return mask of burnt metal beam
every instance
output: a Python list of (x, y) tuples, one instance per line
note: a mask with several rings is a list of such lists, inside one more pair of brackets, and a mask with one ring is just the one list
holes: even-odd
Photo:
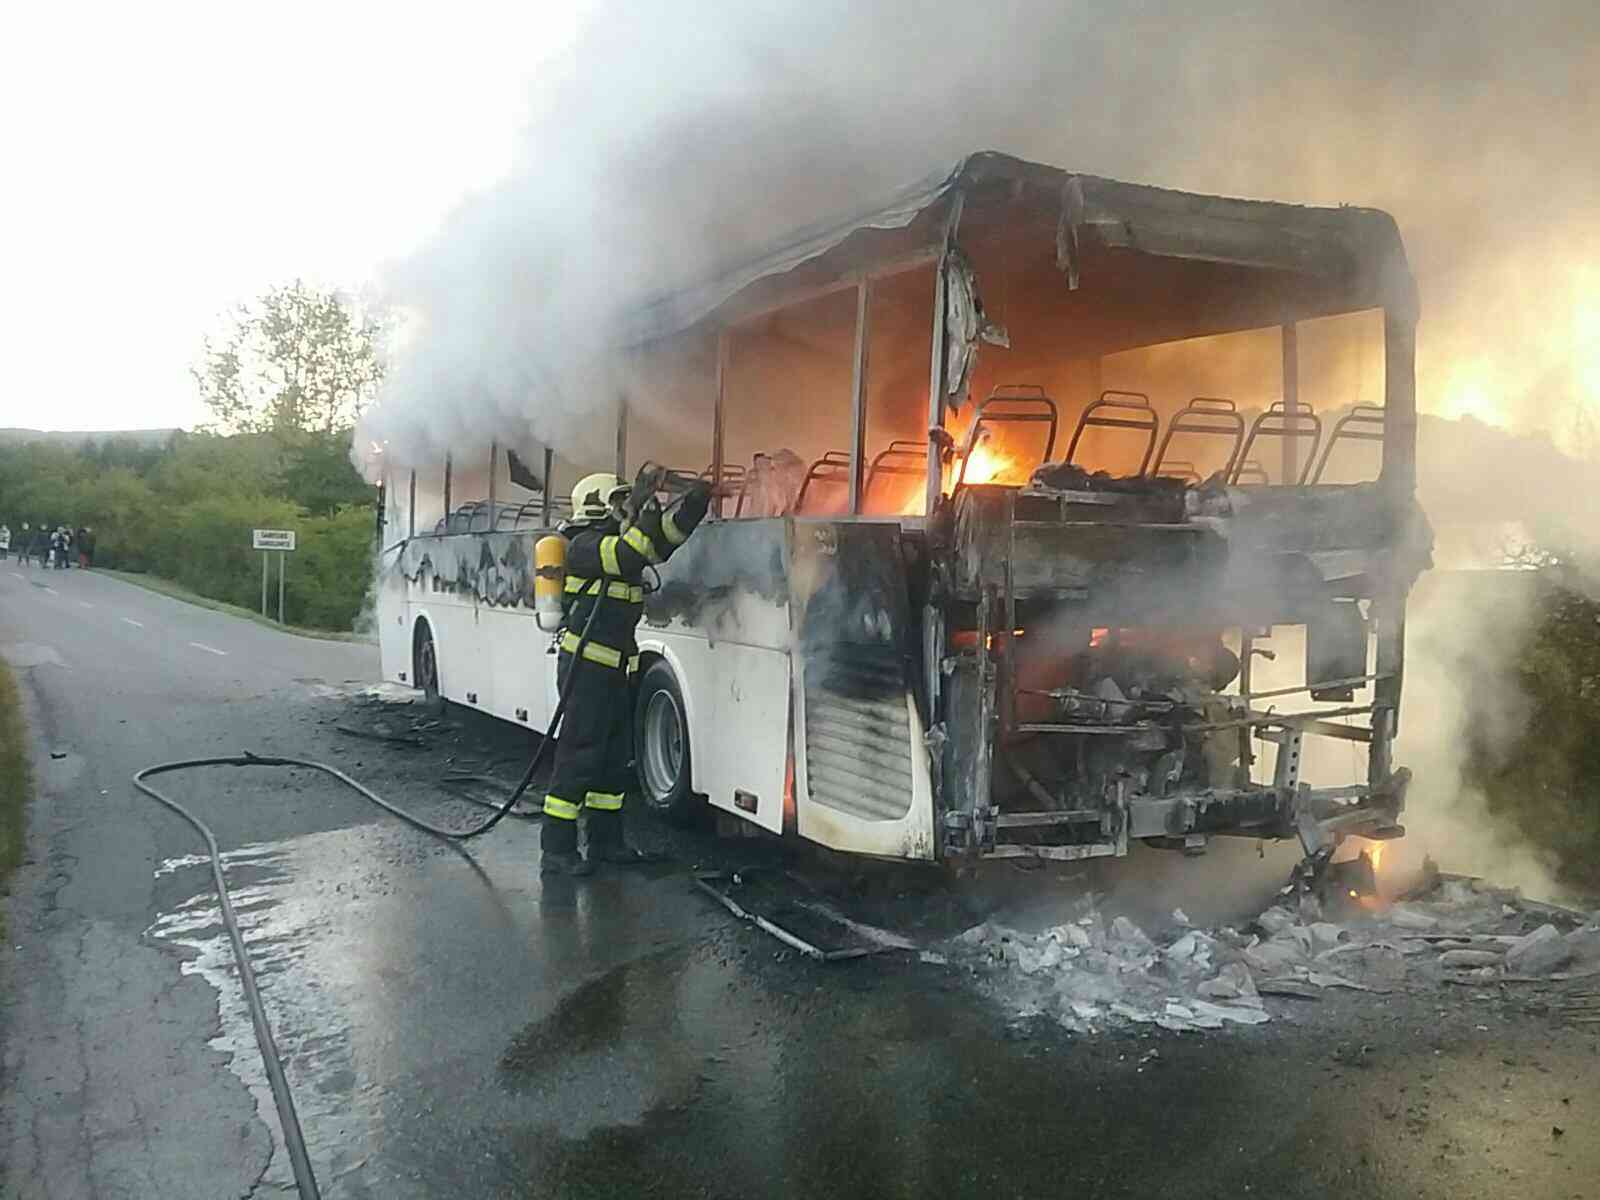
[[(1299, 397), (1299, 364), (1297, 326), (1291, 322), (1281, 326), (1282, 372), (1282, 392), (1287, 428), (1293, 431), (1297, 426), (1297, 414), (1300, 410)], [(1299, 480), (1298, 453), (1298, 437), (1292, 433), (1282, 438), (1282, 483), (1288, 487)]]
[(721, 491), (725, 452), (724, 437), (724, 423), (731, 350), (730, 332), (725, 328), (718, 331), (713, 430), (712, 465), (713, 511), (719, 518), (722, 514), (722, 500)]
[(1051, 811), (1002, 813), (995, 818), (997, 828), (1022, 828), (1099, 821), (1104, 814), (1101, 810), (1067, 810), (1063, 811)]
[(626, 392), (619, 394), (615, 455), (615, 473), (619, 479), (627, 479), (627, 431), (629, 412), (629, 402)]
[(545, 447), (543, 454), (543, 496), (542, 525), (546, 528), (551, 527), (553, 497), (552, 493), (553, 479), (554, 452), (551, 447)]
[(499, 453), (498, 441), (491, 441), (489, 464), (488, 495), (488, 521), (487, 528), (490, 532), (494, 531), (497, 522), (496, 507), (497, 488), (496, 482)]
[(866, 439), (866, 415), (870, 338), (870, 307), (872, 284), (863, 279), (856, 287), (855, 343), (853, 356), (849, 496), (849, 513), (860, 516), (862, 510)]

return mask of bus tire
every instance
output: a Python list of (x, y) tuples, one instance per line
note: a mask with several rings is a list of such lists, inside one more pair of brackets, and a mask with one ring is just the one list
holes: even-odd
[(423, 692), (423, 705), (430, 713), (442, 712), (443, 706), (437, 651), (428, 621), (419, 618), (415, 628), (413, 640), (413, 685)]
[(651, 663), (640, 679), (635, 710), (635, 758), (643, 802), (651, 811), (681, 825), (690, 823), (700, 810), (700, 798), (692, 792), (688, 726), (681, 688), (669, 663), (659, 659)]

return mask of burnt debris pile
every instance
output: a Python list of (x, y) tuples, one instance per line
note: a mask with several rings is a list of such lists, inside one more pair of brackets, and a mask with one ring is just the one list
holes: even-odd
[(1516, 891), (1491, 887), (1476, 879), (1436, 876), (1409, 898), (1386, 906), (1356, 896), (1337, 905), (1286, 898), (1243, 927), (1194, 928), (1179, 909), (1164, 932), (1154, 937), (1125, 916), (1107, 916), (1090, 896), (1078, 901), (1066, 922), (1034, 933), (985, 922), (953, 939), (951, 957), (975, 972), (985, 990), (1015, 1018), (1049, 1018), (1080, 1034), (1145, 1024), (1179, 1032), (1267, 1023), (1274, 1012), (1269, 1002), (1317, 1001), (1329, 988), (1373, 992), (1417, 991), (1449, 984), (1560, 983), (1600, 975), (1600, 912), (1589, 915), (1525, 900)]

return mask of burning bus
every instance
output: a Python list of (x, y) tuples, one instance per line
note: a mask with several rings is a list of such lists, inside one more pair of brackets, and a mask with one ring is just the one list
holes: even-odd
[[(1298, 839), (1317, 864), (1346, 836), (1398, 836), (1409, 772), (1391, 762), (1400, 706), (1407, 594), (1429, 557), (1429, 531), (1414, 498), (1414, 286), (1394, 220), (1377, 210), (1312, 208), (1181, 193), (983, 153), (865, 214), (799, 231), (758, 260), (630, 309), (587, 401), (616, 424), (615, 470), (656, 462), (714, 483), (712, 516), (651, 582), (639, 638), (635, 752), (643, 801), (673, 817), (709, 808), (847, 853), (964, 865), (990, 857), (1073, 859), (1125, 853), (1132, 841), (1196, 851), (1213, 835)], [(475, 461), (387, 462), (378, 614), (385, 675), (510, 721), (543, 729), (557, 703), (553, 641), (533, 617), (534, 543), (563, 517), (562, 484), (614, 464), (535, 444), (485, 445)]]

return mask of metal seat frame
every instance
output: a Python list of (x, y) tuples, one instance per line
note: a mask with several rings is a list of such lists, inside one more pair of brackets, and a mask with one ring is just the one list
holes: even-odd
[(1322, 435), (1322, 419), (1310, 409), (1298, 406), (1292, 413), (1287, 410), (1285, 401), (1276, 401), (1255, 419), (1239, 455), (1239, 460), (1230, 483), (1240, 483), (1243, 465), (1259, 436), (1280, 438), (1311, 439), (1310, 450), (1294, 484), (1299, 487), (1305, 484), (1316, 462)]
[[(1232, 475), (1246, 436), (1246, 423), (1234, 401), (1225, 398), (1197, 396), (1175, 414), (1169, 422), (1150, 469), (1151, 476), (1160, 476), (1171, 441), (1175, 435), (1211, 436), (1220, 435), (1231, 437), (1232, 445), (1222, 470), (1223, 479), (1229, 479)], [(1198, 469), (1190, 462), (1190, 469), (1198, 478)]]
[[(1146, 446), (1136, 476), (1143, 476), (1149, 467), (1155, 449), (1160, 420), (1147, 394), (1109, 389), (1100, 394), (1099, 398), (1088, 405), (1080, 416), (1069, 444), (1065, 462), (1074, 466), (1076, 451), (1086, 430), (1092, 428), (1115, 428), (1139, 431), (1147, 434)], [(1140, 417), (1097, 416), (1103, 410), (1116, 410), (1142, 413)]]

